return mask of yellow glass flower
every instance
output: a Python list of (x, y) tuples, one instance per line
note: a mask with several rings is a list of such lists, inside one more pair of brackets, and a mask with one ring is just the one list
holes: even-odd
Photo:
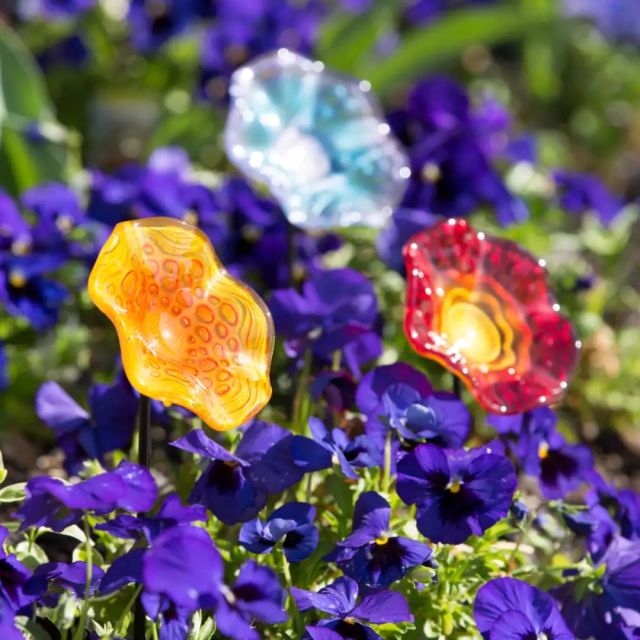
[(89, 295), (98, 308), (109, 317), (117, 330), (125, 371), (132, 384), (140, 393), (168, 404), (178, 404), (192, 411), (214, 430), (227, 430), (238, 426), (254, 416), (268, 401), (271, 395), (269, 376), (274, 336), (273, 322), (265, 304), (255, 292), (228, 274), (217, 257), (206, 235), (195, 227), (173, 219), (159, 217), (124, 222), (117, 225), (102, 249), (89, 277)]

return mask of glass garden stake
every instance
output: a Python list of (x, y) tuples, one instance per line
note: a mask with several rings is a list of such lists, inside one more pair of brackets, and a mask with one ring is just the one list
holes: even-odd
[[(271, 393), (269, 371), (273, 348), (274, 328), (269, 311), (257, 294), (228, 274), (219, 261), (206, 235), (197, 228), (171, 218), (149, 218), (118, 223), (102, 249), (89, 276), (89, 294), (94, 303), (112, 321), (118, 334), (125, 374), (140, 394), (139, 427), (139, 463), (147, 467), (150, 463), (150, 398), (185, 407), (196, 414), (213, 430), (227, 430), (237, 427), (255, 415), (269, 400)], [(141, 640), (145, 637), (146, 616), (139, 598), (134, 613), (134, 638)]]

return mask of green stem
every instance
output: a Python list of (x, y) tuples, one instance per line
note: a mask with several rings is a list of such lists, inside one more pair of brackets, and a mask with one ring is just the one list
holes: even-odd
[(306, 488), (305, 492), (306, 502), (310, 503), (312, 495), (312, 474), (308, 472), (307, 477), (306, 484)]
[(125, 631), (124, 626), (124, 621), (127, 615), (130, 611), (137, 599), (142, 589), (142, 585), (139, 585), (134, 591), (130, 599), (127, 603), (124, 609), (115, 626), (116, 631), (123, 635), (124, 635)]
[(282, 551), (282, 567), (283, 573), (287, 587), (292, 587), (292, 580), (291, 576), (289, 563), (286, 557)]
[(85, 627), (87, 615), (89, 608), (89, 604), (92, 578), (93, 568), (92, 564), (91, 531), (86, 517), (83, 521), (84, 526), (85, 538), (86, 570), (86, 575), (85, 592), (80, 617), (79, 624), (74, 635), (74, 640), (81, 640), (84, 636)]
[(157, 623), (154, 621), (151, 627), (153, 640), (158, 640), (158, 634), (157, 627)]
[(536, 518), (540, 508), (537, 508), (529, 514), (522, 526), (520, 534), (512, 551), (507, 560), (507, 569), (510, 575), (513, 571), (510, 567), (515, 560), (515, 558), (525, 539), (530, 525)]
[[(301, 635), (304, 629), (297, 605), (293, 597), (289, 593), (290, 610), (296, 636)], [(283, 551), (281, 554), (281, 562), (282, 570), (285, 580), (288, 591), (293, 586), (289, 563)]]
[(381, 489), (383, 494), (388, 493), (391, 482), (391, 477), (392, 437), (391, 438), (392, 433), (390, 429), (388, 429), (386, 437), (384, 455), (384, 465)]
[(303, 368), (300, 374), (293, 402), (292, 413), (292, 427), (295, 433), (304, 433), (303, 409), (305, 397), (308, 392), (308, 382), (311, 371), (312, 361), (312, 354), (310, 349), (307, 349), (304, 354), (304, 359)]

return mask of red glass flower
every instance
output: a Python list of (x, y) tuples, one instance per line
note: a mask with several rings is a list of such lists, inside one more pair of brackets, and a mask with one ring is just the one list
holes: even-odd
[(564, 392), (576, 363), (580, 343), (576, 340), (571, 323), (562, 315), (550, 289), (544, 261), (538, 260), (514, 243), (477, 232), (464, 220), (450, 219), (414, 235), (403, 249), (407, 271), (407, 298), (405, 310), (405, 332), (413, 348), (422, 355), (436, 360), (463, 380), (477, 401), (488, 411), (512, 414), (556, 402)]

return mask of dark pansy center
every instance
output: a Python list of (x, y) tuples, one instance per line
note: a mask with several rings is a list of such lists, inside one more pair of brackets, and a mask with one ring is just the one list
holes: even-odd
[(541, 459), (541, 479), (546, 484), (552, 485), (556, 483), (558, 476), (562, 476), (571, 477), (578, 471), (578, 465), (574, 458), (566, 455), (558, 450), (549, 450), (546, 456)]
[(219, 492), (225, 494), (232, 494), (239, 490), (242, 482), (242, 471), (237, 462), (231, 461), (214, 461), (210, 467), (207, 475), (206, 482), (207, 487), (214, 488)]
[(247, 602), (251, 602), (265, 598), (264, 592), (256, 585), (252, 584), (242, 584), (244, 585), (237, 586), (233, 588), (233, 592), (235, 599)]
[(367, 629), (351, 618), (347, 618), (344, 620), (340, 620), (335, 626), (331, 625), (329, 628), (341, 635), (344, 640), (368, 640)]
[(294, 548), (303, 541), (303, 537), (299, 531), (294, 530), (286, 534), (283, 544), (284, 547), (289, 548)]

